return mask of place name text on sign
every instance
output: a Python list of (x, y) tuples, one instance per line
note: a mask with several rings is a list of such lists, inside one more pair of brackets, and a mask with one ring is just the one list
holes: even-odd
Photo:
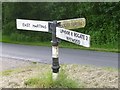
[(29, 30), (38, 31), (48, 32), (49, 30), (48, 26), (48, 22), (44, 21), (28, 20), (18, 19), (17, 20), (17, 29)]
[(59, 38), (73, 43), (87, 47), (90, 47), (90, 35), (85, 35), (87, 34), (80, 33), (73, 31), (62, 28), (57, 27), (56, 30), (56, 37), (58, 37)]

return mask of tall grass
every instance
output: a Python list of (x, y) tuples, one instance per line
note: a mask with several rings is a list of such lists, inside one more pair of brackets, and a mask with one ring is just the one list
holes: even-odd
[[(48, 72), (41, 76), (38, 76), (30, 78), (29, 79), (25, 81), (25, 85), (28, 87), (41, 88), (76, 88), (80, 87), (79, 85), (78, 87), (78, 83), (75, 81), (67, 77), (67, 73), (66, 75), (65, 72), (62, 70), (59, 74), (59, 75), (56, 81), (52, 80), (52, 73), (50, 72)], [(81, 86), (81, 88), (82, 87), (84, 86)]]

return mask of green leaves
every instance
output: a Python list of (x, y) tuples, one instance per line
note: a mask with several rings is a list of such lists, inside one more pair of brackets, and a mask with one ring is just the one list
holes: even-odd
[[(47, 33), (38, 32), (26, 31), (22, 31), (16, 30), (15, 21), (15, 19), (19, 18), (23, 19), (47, 20), (47, 21), (58, 20), (70, 19), (77, 18), (86, 18), (86, 24), (85, 28), (79, 29), (74, 29), (77, 30), (79, 32), (83, 33), (90, 34), (91, 38), (91, 43), (92, 45), (95, 44), (99, 45), (104, 44), (108, 44), (114, 46), (114, 44), (118, 43), (119, 30), (120, 12), (120, 2), (92, 2), (94, 3), (88, 2), (85, 3), (81, 2), (39, 2), (31, 2), (33, 3), (28, 2), (24, 2), (20, 3), (20, 2), (9, 3), (5, 2), (7, 3), (3, 3), (3, 26), (3, 35), (8, 35), (11, 37), (24, 37), (20, 39), (16, 39), (19, 41), (22, 41), (22, 39), (26, 41), (37, 41), (41, 42), (46, 41), (50, 41), (51, 39), (51, 35)], [(17, 34), (16, 33), (20, 35), (13, 35), (13, 34)]]

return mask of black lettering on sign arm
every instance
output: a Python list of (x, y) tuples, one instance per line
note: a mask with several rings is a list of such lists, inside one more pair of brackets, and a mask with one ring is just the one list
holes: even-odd
[(86, 36), (86, 40), (88, 40), (88, 36)]
[(71, 36), (73, 36), (73, 32), (71, 32)]
[(44, 28), (44, 26), (40, 24), (38, 25), (42, 28)]
[(40, 24), (38, 25), (42, 28), (45, 28), (46, 30), (46, 24), (45, 26)]
[(44, 28), (46, 29), (47, 27), (45, 24)]
[(69, 40), (69, 37), (66, 37), (67, 40)]
[(38, 25), (33, 25), (33, 27), (38, 27)]
[(22, 26), (25, 27), (30, 27), (30, 24), (28, 23), (24, 24), (26, 23), (22, 23)]
[(23, 22), (22, 24), (23, 28), (25, 26)]
[(60, 29), (60, 33), (63, 33), (63, 29)]
[(70, 35), (70, 31), (68, 31), (67, 34)]
[(82, 35), (83, 39), (84, 41), (85, 39), (85, 35)]
[(77, 33), (75, 31), (74, 33), (74, 37), (77, 37)]

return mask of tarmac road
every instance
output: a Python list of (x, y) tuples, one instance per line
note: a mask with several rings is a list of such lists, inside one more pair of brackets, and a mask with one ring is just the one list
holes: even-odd
[[(89, 65), (102, 66), (109, 67), (113, 67), (118, 68), (118, 53), (104, 52), (93, 51), (85, 50), (69, 49), (64, 48), (60, 48), (59, 51), (59, 58), (60, 64), (74, 64)], [(24, 45), (12, 44), (4, 43), (0, 43), (0, 47), (2, 47), (2, 49), (0, 49), (0, 52), (2, 52), (2, 54), (0, 54), (0, 56), (4, 57), (15, 58), (19, 60), (29, 60), (29, 61), (45, 63), (51, 64), (52, 62), (52, 56), (51, 47), (36, 46)]]

